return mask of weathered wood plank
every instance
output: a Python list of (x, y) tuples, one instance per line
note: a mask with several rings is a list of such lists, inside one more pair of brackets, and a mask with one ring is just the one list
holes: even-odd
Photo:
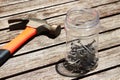
[[(15, 14), (20, 13), (27, 11), (34, 10), (34, 9), (38, 9), (39, 11), (39, 9), (44, 7), (53, 5), (58, 4), (64, 3), (67, 2), (76, 1), (79, 3), (76, 5), (83, 4), (81, 5), (86, 4), (88, 4), (84, 6), (88, 6), (89, 3), (90, 6), (94, 6), (104, 4), (113, 2), (118, 1), (120, 0), (103, 0), (105, 1), (94, 0), (88, 1), (90, 0), (79, 0), (81, 1), (77, 0), (79, 1), (75, 0), (66, 0), (62, 1), (58, 0), (47, 0), (43, 1), (37, 0), (30, 0), (25, 2), (24, 3), (16, 4), (8, 6), (2, 7), (0, 9), (1, 14), (0, 15), (1, 17), (4, 16)], [(49, 14), (51, 14), (57, 12), (52, 10), (52, 12), (50, 11), (51, 12), (47, 11), (47, 13), (44, 13), (44, 17), (45, 16)], [(43, 9), (45, 11), (48, 9)], [(73, 5), (71, 4), (73, 6), (75, 6), (73, 3)], [(70, 6), (68, 6), (70, 7), (72, 6)], [(64, 9), (66, 9), (65, 7)]]
[[(89, 3), (84, 2), (85, 1), (77, 2), (79, 1), (76, 2), (68, 3), (56, 6), (46, 8), (38, 10), (28, 12), (19, 14), (15, 16), (16, 15), (6, 18), (6, 16), (4, 20), (4, 17), (2, 20), (1, 18), (0, 25), (1, 23), (0, 29), (8, 27), (7, 20), (5, 19), (15, 19), (13, 18), (17, 19), (15, 18), (21, 18), (34, 17), (43, 19), (51, 17), (56, 16), (63, 14), (65, 14), (68, 10), (69, 9), (71, 8), (71, 4), (73, 8), (75, 4), (77, 6), (78, 6), (82, 8), (83, 7), (88, 7), (87, 5), (89, 4), (89, 7), (96, 6), (103, 4), (103, 3), (107, 3), (108, 2), (109, 3), (115, 1), (113, 0), (105, 0), (102, 2), (103, 1), (99, 1), (95, 0), (95, 1), (93, 0), (92, 2), (86, 1)], [(105, 5), (106, 9), (105, 10), (104, 7), (103, 9), (104, 5), (101, 9), (101, 6), (97, 7), (98, 8), (100, 9), (96, 9), (100, 12), (101, 15), (99, 16), (104, 17), (107, 15), (108, 16), (114, 14), (118, 12), (119, 12), (119, 5), (120, 3), (118, 2), (114, 2), (116, 3), (110, 4), (107, 6), (106, 7)], [(116, 6), (116, 7), (112, 9), (111, 6)], [(109, 8), (109, 11), (106, 12), (106, 10), (107, 8), (108, 11)], [(102, 14), (103, 12), (107, 14), (102, 15), (104, 14)], [(49, 14), (50, 15), (45, 15), (45, 14)], [(108, 13), (112, 13), (110, 14), (108, 15)], [(96, 1), (96, 3), (94, 2)]]
[[(105, 8), (100, 6), (96, 8), (100, 13), (100, 17), (103, 17), (111, 15), (117, 13), (115, 12), (120, 12), (119, 8), (120, 10), (120, 4), (119, 6), (120, 2), (118, 2), (114, 4), (110, 4), (106, 6), (105, 4)], [(0, 42), (2, 42), (0, 43), (8, 41), (14, 37), (19, 33), (21, 33), (19, 31), (9, 32), (7, 31), (9, 30), (5, 30), (0, 32), (1, 36), (3, 36), (3, 38), (0, 38)], [(56, 25), (61, 24), (63, 26), (65, 16), (61, 16), (59, 17), (53, 18), (46, 20), (51, 24), (58, 24)], [(6, 24), (7, 22), (6, 18), (5, 20), (1, 20), (0, 23), (1, 27), (0, 25), (0, 29), (3, 29), (9, 26)], [(26, 15), (31, 16), (28, 14), (23, 14), (25, 15), (22, 14), (20, 15), (11, 17), (14, 18), (19, 18), (27, 16)], [(103, 29), (104, 31), (109, 29), (113, 29), (115, 27), (105, 26), (109, 28), (105, 28)], [(115, 20), (113, 20), (114, 21), (118, 20), (117, 22), (118, 22), (117, 24), (119, 25), (119, 20), (120, 19), (116, 17)], [(112, 6), (117, 6), (113, 8), (109, 8)], [(39, 16), (41, 14), (39, 11)], [(63, 11), (63, 12), (65, 11), (61, 10), (59, 11)], [(38, 14), (37, 17), (39, 18)], [(114, 22), (111, 24), (113, 25)], [(115, 26), (118, 27), (119, 27), (119, 26)], [(54, 8), (53, 10), (55, 10)], [(112, 17), (111, 19), (112, 21)], [(110, 24), (109, 22), (108, 24)], [(60, 7), (61, 9), (61, 6)], [(110, 11), (107, 11), (108, 10)], [(110, 13), (112, 14), (109, 14)]]
[[(47, 8), (45, 7), (45, 8), (35, 9), (33, 11), (30, 11), (28, 8), (27, 10), (29, 10), (29, 11), (25, 12), (26, 14), (23, 14), (21, 13), (21, 15), (23, 15), (23, 16), (20, 16), (20, 19), (21, 17), (37, 17), (37, 18), (41, 18), (41, 19), (49, 18), (49, 17), (57, 16), (57, 15), (65, 14), (70, 8), (78, 6), (82, 8), (87, 8), (88, 7), (89, 8), (89, 7), (98, 6), (98, 5), (102, 5), (102, 4), (111, 3), (111, 4), (109, 4), (109, 5), (105, 6), (106, 8), (110, 8), (105, 10), (110, 10), (111, 12), (109, 12), (110, 15), (111, 13), (117, 13), (119, 11), (119, 5), (120, 3), (118, 2), (119, 0), (104, 0), (104, 1), (99, 1), (99, 0), (91, 0), (91, 1), (88, 1), (88, 0), (85, 1), (84, 0), (83, 1), (81, 0), (80, 1), (78, 0), (78, 1), (75, 1), (70, 3), (66, 3), (67, 4), (57, 5), (57, 6), (47, 7)], [(11, 12), (17, 15), (16, 13), (19, 13), (19, 11), (15, 9), (16, 12), (12, 11), (12, 10), (10, 10), (11, 12), (7, 12), (8, 13), (8, 15), (12, 15), (13, 16), (11, 13)], [(100, 13), (102, 11), (103, 14), (104, 10), (101, 9), (105, 9), (103, 8), (104, 6), (102, 7), (102, 6), (100, 6)], [(1, 13), (0, 16), (3, 17), (3, 16), (7, 16), (7, 14), (6, 13)], [(106, 12), (104, 13), (104, 16), (109, 14)], [(111, 2), (115, 2), (115, 3), (111, 3)], [(20, 10), (20, 11), (24, 11), (24, 10)], [(112, 7), (112, 6), (115, 6), (115, 7)], [(111, 7), (112, 7), (112, 10), (111, 10)], [(15, 19), (17, 16), (15, 16)], [(118, 5), (117, 7), (116, 5)], [(5, 10), (4, 8), (3, 10)], [(113, 9), (114, 11), (112, 11)], [(35, 5), (34, 8), (35, 8)], [(29, 8), (32, 9), (32, 8)], [(71, 5), (73, 5), (71, 6)], [(101, 7), (102, 7), (102, 8)], [(26, 10), (26, 9), (25, 10)], [(114, 9), (115, 9), (115, 10)], [(99, 10), (98, 11), (99, 11)], [(18, 16), (19, 17), (19, 16)], [(13, 18), (13, 17), (12, 18)]]
[[(48, 8), (46, 8), (35, 13), (40, 16), (37, 16), (43, 19), (46, 18), (50, 18), (51, 17), (60, 15), (65, 14), (66, 14), (66, 12), (70, 9), (74, 7), (87, 8), (89, 8), (95, 6), (100, 5), (103, 3), (100, 1), (95, 0), (87, 1), (87, 0), (82, 2), (81, 0), (78, 2), (74, 2), (62, 5)], [(114, 2), (116, 3), (112, 3), (108, 5), (104, 5), (96, 7), (95, 8), (100, 14), (101, 17), (104, 16), (110, 15), (116, 13), (120, 11), (119, 7), (120, 9), (120, 2)], [(105, 11), (106, 10), (108, 11)]]
[(38, 9), (38, 10), (42, 8), (55, 5), (64, 3), (74, 1), (76, 0), (66, 0), (62, 1), (58, 0), (28, 0), (30, 1), (25, 1), (22, 3), (15, 4), (11, 5), (7, 5), (2, 7), (0, 7), (0, 13), (1, 11), (0, 17), (6, 16), (10, 15), (24, 12), (28, 11), (29, 13), (29, 11)]
[[(11, 59), (4, 65), (0, 68), (0, 73), (1, 73), (0, 77), (2, 77), (13, 74), (27, 70), (38, 67), (48, 64), (50, 64), (56, 62), (64, 57), (65, 56), (64, 52), (65, 54), (65, 45), (61, 45), (53, 47), (47, 49), (41, 50), (39, 49), (34, 51), (33, 49), (32, 52), (22, 53), (23, 55), (15, 57)], [(100, 34), (99, 43), (100, 49), (102, 49), (108, 47), (113, 46), (117, 44), (120, 44), (120, 37), (119, 32), (120, 34), (120, 29), (116, 29), (118, 30), (111, 31), (107, 33)], [(32, 46), (30, 46), (30, 49), (32, 49), (35, 44), (32, 44)], [(28, 49), (29, 48), (24, 48), (24, 51), (27, 51)], [(112, 49), (110, 50), (112, 54), (113, 53), (115, 53), (114, 49), (113, 52), (112, 53)], [(102, 55), (106, 54), (104, 53), (105, 54), (100, 54)], [(37, 44), (41, 45), (38, 43), (37, 43)], [(16, 62), (18, 63), (15, 63)], [(5, 71), (7, 72), (4, 72)]]
[(95, 80), (119, 80), (120, 78), (120, 67), (117, 67), (117, 68), (109, 70), (110, 71), (107, 71), (100, 73), (97, 74), (92, 76), (81, 79), (79, 80), (92, 80), (90, 79)]
[(28, 1), (31, 1), (29, 0), (0, 0), (0, 7), (11, 5), (21, 3)]
[[(7, 64), (3, 66), (0, 70), (1, 71), (0, 73), (5, 72), (2, 74), (0, 74), (1, 77), (7, 76), (12, 74), (19, 73), (19, 72), (31, 69), (37, 67), (47, 64), (53, 63), (57, 61), (62, 58), (63, 58), (64, 55), (62, 56), (63, 53), (64, 52), (64, 48), (62, 48), (61, 47), (63, 46), (61, 44), (61, 46), (55, 48), (54, 48), (52, 48), (47, 51), (43, 50), (39, 52), (39, 50), (38, 51), (35, 49), (39, 49), (40, 49), (41, 44), (39, 44), (40, 42), (38, 40), (39, 40), (38, 37), (35, 39), (33, 39), (37, 41), (39, 42), (34, 43), (36, 44), (30, 43), (26, 44), (28, 45), (28, 44), (33, 46), (29, 46), (31, 47), (25, 49), (25, 47), (23, 51), (32, 50), (34, 44), (34, 47), (37, 47), (33, 50), (36, 50), (34, 53), (33, 51), (33, 55), (31, 51), (30, 53), (32, 54), (28, 54), (26, 55), (13, 58), (6, 63)], [(101, 49), (103, 45), (103, 48), (110, 46), (115, 45), (120, 43), (119, 41), (120, 41), (119, 39), (120, 37), (118, 33), (119, 33), (119, 28), (118, 30), (110, 32), (110, 34), (108, 33), (105, 35), (111, 36), (113, 37), (111, 38), (107, 38), (109, 37), (103, 36), (106, 38), (102, 38), (104, 39), (101, 38), (103, 37), (99, 38), (103, 40), (99, 40), (102, 41), (101, 44), (101, 46), (102, 44)], [(113, 16), (112, 18), (108, 18), (102, 20), (105, 20), (103, 21), (105, 26), (104, 27), (105, 29), (103, 31), (106, 29), (107, 30), (117, 28), (119, 27), (119, 22), (120, 18), (118, 17), (120, 17), (118, 14), (117, 16)], [(59, 24), (57, 23), (64, 24), (60, 22), (64, 19), (64, 16), (61, 17), (59, 17), (51, 19), (48, 20), (50, 24)], [(55, 51), (56, 49), (57, 48), (58, 48), (59, 48), (60, 47), (60, 48), (61, 49), (63, 49), (63, 52), (61, 50), (57, 50), (59, 51)], [(114, 19), (113, 18), (114, 17), (115, 21), (116, 22), (112, 22), (112, 23), (110, 22)], [(117, 39), (117, 42), (112, 40)], [(55, 42), (53, 41), (52, 40), (50, 44)], [(43, 41), (47, 39), (48, 40), (46, 37), (44, 40), (43, 38)], [(107, 46), (104, 46), (104, 44), (105, 42), (106, 43), (105, 45)], [(13, 62), (18, 62), (16, 63), (11, 63)], [(62, 54), (58, 54), (58, 52), (60, 53)], [(52, 69), (50, 68), (46, 70)], [(48, 42), (47, 45), (49, 44)], [(22, 52), (21, 50), (20, 53)], [(45, 62), (43, 63), (40, 62)], [(12, 67), (10, 68), (7, 67)], [(42, 73), (45, 74), (47, 73)], [(48, 76), (50, 75), (45, 75)], [(114, 14), (113, 12), (112, 14)], [(51, 53), (48, 53), (49, 52)]]
[[(55, 66), (50, 66), (52, 67), (48, 67), (43, 69), (39, 69), (39, 68), (36, 70), (34, 70), (30, 72), (20, 75), (10, 78), (10, 80), (16, 80), (21, 79), (26, 80), (27, 78), (27, 80), (31, 79), (32, 80), (32, 79), (39, 80), (57, 80), (55, 79), (60, 80), (70, 80), (70, 78), (68, 77), (64, 77), (58, 74), (55, 69)], [(99, 59), (98, 63), (98, 67), (93, 71), (89, 72), (88, 74), (92, 73), (108, 68), (113, 66), (120, 65), (120, 47), (117, 47), (104, 51), (98, 53)], [(103, 78), (104, 78), (106, 76), (106, 78), (105, 79), (109, 80), (110, 78), (110, 77), (108, 78), (109, 77), (105, 75), (109, 75), (110, 73), (104, 72), (99, 74), (93, 75), (93, 78), (91, 78), (91, 76), (85, 79), (85, 80), (89, 80), (95, 78), (95, 80), (102, 76), (101, 80)], [(120, 74), (120, 71), (115, 72), (112, 70), (113, 73), (117, 73), (116, 74), (112, 74), (111, 72), (111, 75), (110, 75), (112, 79), (113, 78), (114, 79), (115, 77), (115, 80), (119, 80), (119, 76), (116, 76)], [(116, 69), (119, 70), (120, 70), (120, 69)], [(25, 65), (27, 65), (26, 63)], [(82, 79), (84, 80), (84, 78)], [(81, 78), (80, 80), (82, 80)]]
[[(20, 50), (19, 50), (17, 54), (23, 54), (24, 52), (28, 52), (33, 50), (33, 51), (44, 47), (60, 43), (65, 41), (65, 32), (66, 31), (62, 30), (61, 34), (58, 38), (54, 40), (50, 39), (45, 36), (41, 36), (37, 37), (36, 38), (32, 40)], [(101, 25), (102, 27), (101, 32), (104, 31), (116, 28), (119, 28), (120, 26), (119, 27), (120, 23), (119, 24), (120, 20), (120, 15), (115, 15), (117, 16), (109, 17), (110, 18), (101, 19)], [(119, 35), (117, 35), (119, 33), (119, 30), (117, 34), (117, 32), (111, 33), (113, 34), (106, 33), (108, 35), (100, 34), (103, 35), (105, 37), (107, 37), (109, 35), (114, 35), (112, 34), (116, 35), (116, 36), (111, 36), (116, 39), (116, 41), (112, 40), (113, 41), (108, 41), (110, 39), (111, 40), (112, 38), (111, 37), (107, 38), (105, 39), (107, 40), (101, 40), (100, 38), (101, 42), (103, 41), (107, 41), (109, 42), (107, 43), (102, 43), (104, 44), (103, 45), (99, 47), (102, 48), (100, 47), (104, 48), (104, 46), (110, 47), (109, 46), (111, 45), (115, 43), (115, 44), (119, 44), (119, 39), (120, 41)], [(57, 23), (55, 24), (62, 22), (63, 17), (62, 19), (61, 17), (57, 19), (57, 21), (52, 19), (51, 21), (48, 21), (52, 23), (50, 24), (55, 23)], [(45, 41), (48, 40), (50, 41)], [(101, 44), (103, 44), (101, 43), (99, 43)]]

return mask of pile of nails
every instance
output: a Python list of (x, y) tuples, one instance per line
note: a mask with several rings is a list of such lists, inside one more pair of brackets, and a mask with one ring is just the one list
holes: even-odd
[(79, 44), (79, 45), (73, 44), (75, 43), (71, 43), (71, 50), (68, 55), (68, 59), (64, 62), (64, 67), (68, 70), (73, 73), (78, 73), (83, 74), (89, 72), (89, 71), (94, 69), (97, 65), (98, 58), (96, 58), (95, 53), (95, 49), (92, 45), (95, 41), (95, 40), (89, 44), (85, 45), (84, 45), (79, 41), (81, 40), (77, 41), (77, 44)]

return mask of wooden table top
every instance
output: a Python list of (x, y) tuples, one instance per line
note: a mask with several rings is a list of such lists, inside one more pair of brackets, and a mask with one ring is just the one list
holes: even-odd
[(24, 18), (32, 17), (35, 18), (40, 18), (46, 20), (49, 24), (54, 25), (52, 24), (58, 25), (60, 24), (63, 28), (64, 24), (64, 20), (66, 15), (66, 13), (69, 9), (73, 7), (78, 6), (82, 8), (86, 7), (96, 9), (99, 13), (100, 15), (101, 29), (99, 37), (99, 50), (98, 57), (99, 55), (98, 67), (94, 70), (86, 74), (82, 77), (76, 77), (78, 78), (72, 77), (65, 77), (58, 74), (55, 69), (55, 65), (57, 64), (60, 59), (64, 58), (65, 44), (65, 33), (63, 29), (60, 35), (57, 39), (50, 39), (45, 36), (39, 36), (35, 38), (30, 41), (18, 51), (14, 55), (12, 58), (7, 61), (4, 65), (0, 67), (0, 80), (52, 80), (72, 80), (70, 79), (77, 80), (120, 80), (120, 28), (120, 0), (62, 0), (64, 1), (58, 0), (0, 0), (0, 46), (2, 46), (11, 40), (23, 30), (21, 30), (9, 31), (8, 21), (9, 19)]

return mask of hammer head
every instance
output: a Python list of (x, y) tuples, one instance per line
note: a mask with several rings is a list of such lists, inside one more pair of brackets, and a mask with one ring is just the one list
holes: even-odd
[[(26, 21), (26, 23), (25, 24), (27, 24), (27, 26), (29, 26), (35, 28), (37, 30), (37, 35), (45, 35), (45, 36), (48, 36), (48, 37), (53, 39), (56, 38), (57, 36), (59, 36), (60, 33), (61, 31), (61, 26), (60, 25), (50, 25), (45, 20), (37, 19), (36, 18), (29, 18), (29, 19), (20, 19), (20, 21), (24, 21), (25, 22)], [(11, 23), (12, 23), (12, 21), (15, 22), (15, 20), (11, 20)], [(22, 29), (25, 28), (26, 26), (23, 27), (21, 27)], [(17, 21), (19, 21), (19, 19), (16, 19)], [(10, 23), (10, 20), (9, 20), (9, 23)], [(21, 24), (23, 24), (23, 22)], [(20, 23), (19, 23), (20, 24)], [(14, 25), (15, 25), (15, 24)], [(13, 25), (12, 25), (13, 26)]]
[(58, 37), (61, 31), (61, 26), (59, 25), (50, 25), (44, 20), (32, 18), (30, 18), (28, 23), (27, 26), (32, 26), (30, 27), (36, 28), (37, 32), (37, 35), (45, 35), (49, 37), (49, 38), (53, 38), (53, 39), (57, 37), (57, 35)]

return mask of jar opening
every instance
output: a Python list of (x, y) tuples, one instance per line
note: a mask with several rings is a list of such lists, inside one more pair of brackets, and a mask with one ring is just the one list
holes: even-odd
[(68, 26), (68, 27), (83, 28), (90, 28), (91, 26), (91, 28), (96, 26), (99, 22), (99, 16), (97, 11), (95, 10), (86, 8), (86, 9), (73, 8), (71, 9), (67, 12), (67, 16), (66, 17), (65, 22)]

